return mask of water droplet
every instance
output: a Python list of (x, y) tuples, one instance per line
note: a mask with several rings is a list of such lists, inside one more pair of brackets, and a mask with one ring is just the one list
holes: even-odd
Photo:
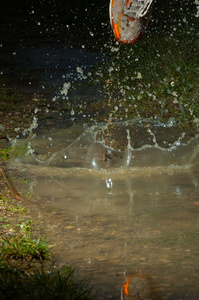
[(173, 96), (177, 97), (178, 96), (176, 91), (173, 91), (172, 94)]

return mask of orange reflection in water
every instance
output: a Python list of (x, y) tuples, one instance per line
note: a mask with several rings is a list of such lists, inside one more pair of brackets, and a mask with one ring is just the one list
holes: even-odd
[(162, 298), (159, 294), (158, 288), (154, 282), (151, 277), (146, 274), (143, 274), (138, 273), (130, 275), (129, 275), (126, 282), (122, 285), (121, 296), (121, 300), (162, 300)]

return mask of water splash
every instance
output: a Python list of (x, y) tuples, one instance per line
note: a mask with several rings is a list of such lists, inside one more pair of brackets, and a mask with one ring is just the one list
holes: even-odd
[[(29, 147), (24, 155), (20, 155), (20, 159), (21, 163), (38, 164), (45, 166), (50, 166), (66, 168), (84, 168), (100, 170), (101, 169), (106, 170), (118, 168), (151, 167), (174, 166), (183, 166), (195, 163), (198, 163), (198, 135), (194, 136), (189, 132), (188, 133), (177, 131), (175, 133), (173, 128), (165, 128), (157, 123), (154, 127), (148, 122), (134, 120), (125, 122), (99, 124), (90, 126), (86, 125), (84, 127), (76, 125), (66, 129), (49, 132), (41, 137), (33, 134), (27, 139), (25, 144)], [(44, 148), (44, 144), (48, 150), (47, 154)], [(36, 124), (36, 119), (34, 125), (30, 128), (35, 128)], [(15, 160), (18, 156), (14, 155)], [(24, 140), (19, 142), (23, 144)]]

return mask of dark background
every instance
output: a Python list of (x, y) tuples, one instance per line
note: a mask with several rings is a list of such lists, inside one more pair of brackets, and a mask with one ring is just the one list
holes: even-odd
[[(32, 45), (34, 46), (46, 44), (52, 44), (55, 46), (60, 43), (72, 43), (76, 48), (84, 44), (88, 48), (101, 48), (106, 42), (113, 41), (114, 39), (109, 22), (109, 1), (103, 0), (52, 0), (6, 0), (1, 7), (0, 14), (0, 44), (4, 44), (12, 46), (21, 45)], [(186, 21), (196, 14), (196, 6), (193, 0), (154, 0), (153, 5), (153, 9), (152, 20), (148, 28), (149, 34), (169, 34), (173, 26), (177, 22), (181, 22), (186, 16)]]

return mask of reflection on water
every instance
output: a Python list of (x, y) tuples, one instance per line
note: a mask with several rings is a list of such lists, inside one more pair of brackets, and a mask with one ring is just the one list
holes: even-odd
[(123, 300), (127, 299), (132, 300), (138, 299), (142, 300), (143, 299), (148, 299), (161, 300), (162, 298), (159, 294), (159, 290), (155, 283), (153, 281), (151, 277), (146, 274), (136, 273), (138, 274), (133, 274), (128, 276), (126, 281), (121, 291), (121, 299)]
[[(199, 277), (199, 267), (197, 263), (199, 252), (199, 217), (198, 213), (199, 207), (199, 196), (198, 192), (199, 176), (198, 168), (143, 168), (143, 172), (135, 169), (107, 171), (100, 171), (89, 169), (69, 169), (35, 166), (29, 165), (21, 176), (31, 179), (29, 188), (35, 201), (55, 211), (46, 225), (46, 231), (61, 250), (60, 256), (62, 261), (68, 261), (78, 267), (84, 272), (93, 274), (93, 283), (98, 294), (97, 299), (120, 299), (122, 287), (128, 279), (128, 275), (133, 273), (148, 274), (156, 284), (158, 293), (163, 299), (198, 299), (199, 295), (198, 281)], [(141, 299), (162, 299), (153, 297)]]

